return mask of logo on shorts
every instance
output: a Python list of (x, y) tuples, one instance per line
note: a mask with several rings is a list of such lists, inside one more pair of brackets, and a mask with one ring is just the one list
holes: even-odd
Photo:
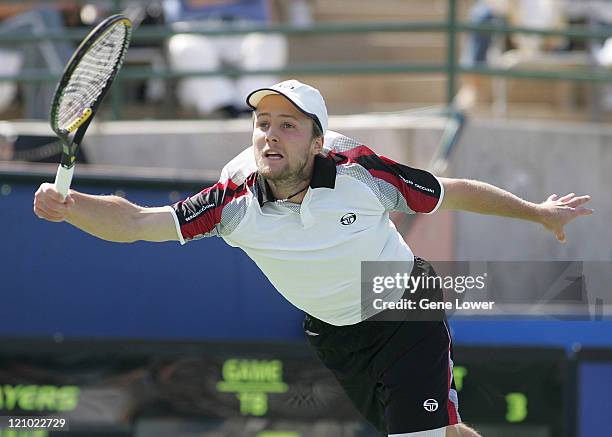
[(428, 399), (424, 401), (423, 406), (426, 411), (431, 412), (435, 412), (438, 408), (438, 402), (434, 399)]
[(357, 218), (356, 214), (352, 213), (347, 213), (341, 217), (340, 222), (343, 225), (350, 225), (354, 223), (355, 222)]

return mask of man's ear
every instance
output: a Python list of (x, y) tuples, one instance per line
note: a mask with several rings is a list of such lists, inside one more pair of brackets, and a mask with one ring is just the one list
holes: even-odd
[(314, 146), (313, 150), (315, 154), (319, 154), (322, 152), (323, 148), (324, 138), (323, 136), (319, 136), (314, 139)]

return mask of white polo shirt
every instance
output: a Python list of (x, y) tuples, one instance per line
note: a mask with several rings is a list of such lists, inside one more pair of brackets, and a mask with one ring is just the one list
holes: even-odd
[(414, 255), (389, 218), (389, 212), (395, 210), (410, 213), (432, 213), (438, 208), (443, 197), (443, 187), (436, 177), (425, 171), (408, 167), (376, 154), (356, 141), (329, 130), (325, 137), (324, 154), (316, 157), (313, 177), (302, 204), (276, 201), (263, 178), (257, 173), (252, 146), (248, 148), (226, 165), (218, 183), (171, 207), (181, 243), (213, 235), (219, 236), (232, 246), (241, 248), (249, 255), (283, 296), (298, 308), (319, 319), (334, 325), (351, 325), (370, 317), (375, 313), (362, 313), (361, 294), (361, 261), (406, 261), (406, 272), (411, 272)]

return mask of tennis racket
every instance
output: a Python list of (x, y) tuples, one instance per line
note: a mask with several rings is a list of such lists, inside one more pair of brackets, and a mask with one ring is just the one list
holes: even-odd
[(51, 127), (60, 140), (62, 148), (61, 162), (58, 168), (55, 180), (55, 189), (66, 198), (72, 180), (77, 152), (87, 129), (103, 99), (120, 69), (129, 45), (132, 29), (132, 22), (123, 15), (113, 15), (102, 22), (91, 31), (80, 44), (69, 61), (57, 86), (51, 108), (50, 117)]

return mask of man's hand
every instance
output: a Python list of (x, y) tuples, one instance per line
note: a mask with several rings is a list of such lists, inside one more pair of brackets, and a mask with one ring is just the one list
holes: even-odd
[(591, 215), (595, 211), (581, 206), (590, 200), (590, 195), (576, 196), (575, 193), (571, 193), (559, 198), (556, 194), (552, 194), (548, 199), (540, 204), (541, 210), (541, 222), (545, 228), (552, 232), (559, 241), (563, 243), (566, 241), (564, 226), (579, 216)]
[(47, 183), (43, 183), (36, 192), (34, 198), (34, 213), (40, 218), (54, 222), (60, 222), (66, 220), (66, 219), (71, 207), (74, 205), (74, 201), (70, 194), (64, 199), (62, 195), (56, 190), (53, 184)]

